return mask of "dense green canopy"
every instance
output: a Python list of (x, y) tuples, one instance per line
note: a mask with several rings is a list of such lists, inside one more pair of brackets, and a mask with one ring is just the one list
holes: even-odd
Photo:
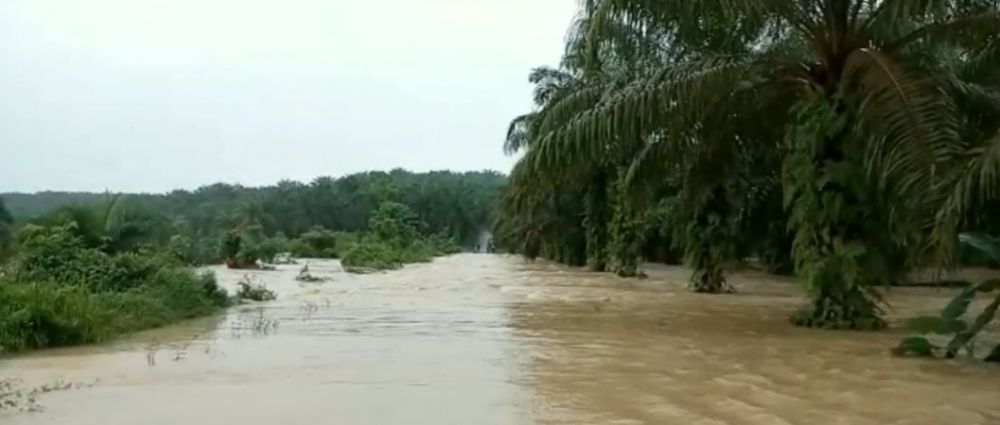
[(793, 268), (814, 301), (793, 319), (800, 325), (851, 329), (883, 327), (877, 286), (900, 282), (915, 267), (953, 267), (960, 230), (996, 231), (994, 207), (1000, 194), (1000, 7), (996, 1), (972, 0), (590, 0), (582, 3), (579, 18), (572, 27), (563, 64), (557, 69), (538, 69), (530, 77), (536, 85), (536, 110), (513, 120), (504, 149), (524, 152), (512, 173), (497, 230), (508, 244), (529, 256), (538, 255), (632, 275), (639, 254), (650, 251), (649, 241), (667, 235), (695, 270), (691, 285), (700, 292), (728, 291), (724, 273), (727, 263), (756, 257), (774, 270)]
[[(401, 169), (388, 172), (372, 172), (349, 175), (341, 178), (321, 177), (308, 184), (285, 180), (273, 186), (249, 187), (219, 183), (202, 187), (193, 191), (179, 190), (160, 195), (137, 194), (121, 197), (117, 221), (157, 228), (151, 221), (158, 219), (166, 220), (168, 229), (162, 237), (169, 238), (171, 234), (199, 235), (219, 238), (232, 228), (254, 224), (260, 225), (264, 234), (297, 236), (319, 227), (335, 231), (354, 232), (365, 230), (371, 215), (383, 200), (397, 201), (407, 206), (420, 218), (425, 233), (442, 233), (466, 244), (472, 244), (478, 236), (493, 220), (494, 200), (507, 180), (503, 175), (490, 171), (458, 173), (445, 171), (424, 173), (412, 173)], [(74, 210), (95, 208), (107, 209), (108, 201), (115, 197), (106, 194), (42, 192), (37, 194), (2, 194), (14, 216), (23, 219), (35, 220), (46, 215), (74, 214)], [(106, 213), (102, 211), (99, 226), (103, 228)], [(127, 220), (121, 215), (127, 213), (134, 216)]]

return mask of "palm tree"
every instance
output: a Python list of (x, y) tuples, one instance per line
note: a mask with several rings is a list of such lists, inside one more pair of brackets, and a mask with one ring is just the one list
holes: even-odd
[[(551, 152), (540, 152), (542, 137), (563, 126), (579, 112), (594, 108), (608, 100), (610, 95), (657, 53), (652, 36), (622, 28), (616, 38), (619, 48), (590, 54), (588, 50), (593, 1), (584, 3), (584, 11), (574, 24), (561, 67), (557, 69), (540, 68), (533, 71), (529, 80), (536, 85), (535, 94), (536, 111), (513, 119), (504, 147), (507, 153), (526, 151), (512, 175), (509, 191), (519, 192), (521, 201), (534, 200), (534, 203), (516, 202), (509, 196), (509, 206), (521, 205), (522, 209), (508, 208), (512, 221), (524, 221), (524, 217), (547, 220), (549, 224), (563, 222), (559, 228), (583, 227), (586, 263), (592, 271), (610, 270), (621, 276), (636, 276), (639, 272), (641, 212), (634, 204), (628, 177), (632, 159), (642, 147), (641, 139), (621, 137), (608, 139), (600, 157), (584, 158), (575, 157), (560, 163), (539, 160), (551, 156)], [(555, 196), (556, 191), (561, 194), (579, 194), (583, 199), (581, 209), (564, 208), (574, 202)], [(571, 245), (578, 242), (578, 235), (561, 233)], [(549, 196), (528, 196), (533, 187), (537, 195), (547, 191)], [(535, 238), (542, 237), (540, 231), (524, 232)], [(565, 216), (553, 209), (566, 210)], [(524, 209), (535, 209), (529, 215)]]
[[(1000, 142), (992, 115), (1000, 104), (996, 88), (1000, 57), (1000, 17), (996, 0), (601, 0), (589, 5), (588, 58), (620, 45), (622, 30), (658, 35), (662, 52), (660, 62), (630, 77), (626, 85), (613, 91), (612, 98), (586, 109), (575, 109), (571, 117), (535, 136), (539, 163), (550, 165), (602, 158), (611, 140), (643, 139), (652, 158), (668, 157), (689, 167), (716, 157), (697, 154), (706, 151), (738, 162), (745, 148), (781, 142), (767, 149), (781, 153), (781, 180), (789, 226), (794, 236), (792, 250), (797, 274), (811, 294), (811, 304), (794, 318), (795, 324), (828, 328), (870, 329), (884, 326), (875, 286), (901, 279), (910, 268), (930, 258), (943, 259), (951, 255), (955, 232), (968, 210), (997, 195)], [(693, 192), (719, 193), (718, 181), (685, 182)], [(662, 163), (653, 167), (666, 171), (673, 166)], [(983, 113), (969, 105), (986, 105)]]
[(39, 218), (34, 219), (33, 223), (47, 226), (71, 224), (71, 232), (87, 247), (101, 250), (107, 253), (129, 252), (166, 242), (169, 238), (169, 224), (165, 216), (153, 212), (131, 197), (120, 194), (107, 193), (103, 202), (90, 205), (64, 205)]

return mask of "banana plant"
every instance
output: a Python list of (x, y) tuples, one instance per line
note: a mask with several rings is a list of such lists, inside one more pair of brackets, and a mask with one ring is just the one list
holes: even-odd
[[(990, 303), (970, 322), (966, 317), (970, 305), (979, 294), (991, 294), (1000, 289), (1000, 278), (967, 287), (946, 305), (939, 316), (921, 316), (910, 319), (907, 323), (907, 327), (918, 334), (904, 338), (894, 350), (894, 354), (903, 356), (932, 357), (951, 359), (963, 352), (970, 357), (974, 356), (977, 339), (982, 330), (993, 321), (1000, 306), (1000, 295), (996, 295)], [(984, 360), (991, 362), (1000, 362), (1000, 345), (997, 345)], [(938, 343), (942, 336), (947, 338), (947, 343)]]

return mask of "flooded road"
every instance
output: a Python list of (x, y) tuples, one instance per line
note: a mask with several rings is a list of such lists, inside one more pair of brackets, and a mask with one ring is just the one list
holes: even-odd
[[(341, 273), (336, 262), (310, 262), (311, 273), (333, 279), (323, 283), (294, 282), (299, 266), (281, 266), (278, 271), (252, 273), (280, 295), (277, 301), (233, 308), (226, 314), (140, 334), (109, 345), (46, 351), (0, 362), (0, 377), (19, 379), (26, 388), (61, 382), (88, 385), (42, 395), (43, 412), (0, 413), (0, 424), (130, 425), (135, 424), (372, 424), (440, 425), (449, 424), (853, 424), (1000, 424), (1000, 368), (967, 361), (937, 362), (891, 358), (887, 350), (901, 337), (899, 332), (851, 333), (799, 329), (788, 325), (787, 316), (802, 303), (800, 290), (788, 281), (746, 272), (731, 279), (740, 293), (721, 296), (692, 294), (683, 287), (689, 273), (681, 268), (652, 267), (649, 280), (631, 281), (506, 256), (460, 255), (386, 274), (357, 276)], [(887, 297), (893, 303), (892, 320), (938, 310), (953, 292), (933, 289), (894, 289)], [(220, 282), (232, 288), (244, 273), (217, 269)]]

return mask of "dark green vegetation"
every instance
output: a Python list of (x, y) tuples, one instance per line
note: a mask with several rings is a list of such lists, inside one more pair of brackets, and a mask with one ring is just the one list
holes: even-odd
[(0, 261), (3, 261), (7, 256), (9, 252), (13, 236), (13, 217), (7, 209), (2, 199), (0, 199)]
[(253, 301), (257, 302), (270, 301), (277, 299), (277, 295), (266, 287), (262, 282), (256, 281), (246, 275), (242, 280), (238, 282), (238, 287), (236, 295), (237, 300), (244, 301)]
[(687, 0), (681, 1), (587, 0), (570, 32), (563, 61), (558, 69), (540, 68), (531, 73), (537, 109), (512, 121), (504, 148), (523, 154), (511, 174), (494, 233), (503, 246), (529, 257), (539, 256), (627, 276), (636, 276), (638, 259), (673, 260), (681, 256), (694, 270), (691, 285), (696, 292), (728, 292), (725, 276), (730, 264), (753, 259), (771, 271), (794, 272), (811, 299), (792, 319), (796, 325), (835, 329), (877, 329), (885, 326), (878, 287), (903, 283), (915, 268), (947, 269), (960, 263), (959, 232), (1000, 235), (1000, 17), (996, 0)]
[(111, 238), (101, 239), (98, 245), (81, 237), (82, 229), (74, 222), (69, 224), (46, 226), (28, 225), (19, 232), (17, 252), (4, 267), (0, 279), (0, 349), (5, 352), (103, 341), (123, 333), (155, 327), (183, 319), (209, 314), (229, 304), (229, 297), (217, 285), (212, 274), (199, 275), (184, 267), (172, 257), (142, 249), (128, 250), (113, 249), (121, 240)]
[(461, 250), (447, 235), (441, 234), (426, 236), (417, 231), (420, 225), (418, 217), (405, 204), (389, 201), (380, 204), (379, 208), (374, 212), (369, 222), (368, 231), (360, 235), (357, 241), (347, 250), (342, 259), (343, 268), (350, 272), (361, 273), (399, 268), (404, 264), (430, 261), (433, 257), (456, 253)]
[[(995, 319), (997, 311), (1000, 306), (1000, 295), (996, 295), (992, 300), (971, 322), (964, 318), (977, 294), (981, 293), (990, 295), (1000, 289), (1000, 280), (993, 280), (966, 288), (947, 305), (938, 316), (922, 316), (911, 319), (907, 324), (908, 328), (919, 335), (903, 338), (900, 344), (894, 351), (897, 355), (910, 355), (922, 357), (934, 357), (953, 358), (962, 352), (971, 357), (976, 354), (977, 337)], [(990, 362), (1000, 362), (1000, 342), (986, 356), (984, 360)], [(939, 344), (934, 343), (932, 338), (943, 338), (946, 342)]]
[[(907, 327), (918, 334), (903, 339), (893, 352), (898, 355), (911, 355), (921, 357), (930, 357), (955, 358), (961, 351), (970, 357), (976, 356), (976, 344), (979, 336), (994, 320), (1000, 304), (1000, 294), (993, 296), (994, 292), (1000, 291), (1000, 280), (991, 280), (979, 284), (966, 286), (937, 316), (924, 316), (913, 318), (907, 323)], [(984, 236), (963, 234), (960, 237), (966, 252), (978, 253), (974, 258), (981, 258), (994, 262), (1000, 260), (1000, 242), (994, 238)], [(990, 303), (970, 322), (965, 318), (970, 306), (981, 293), (992, 299)], [(1000, 342), (985, 357), (984, 361), (1000, 363)], [(934, 339), (947, 339), (945, 343), (935, 343)]]
[[(447, 172), (413, 173), (401, 170), (389, 172), (370, 172), (338, 178), (321, 177), (308, 184), (284, 181), (274, 186), (254, 188), (222, 184), (206, 186), (193, 191), (176, 191), (162, 195), (136, 194), (122, 197), (118, 214), (126, 216), (108, 223), (128, 223), (123, 231), (142, 236), (133, 238), (158, 247), (165, 246), (187, 264), (227, 263), (236, 268), (256, 268), (258, 264), (271, 262), (278, 253), (289, 252), (298, 257), (341, 258), (367, 228), (372, 215), (385, 201), (405, 205), (419, 219), (412, 224), (420, 235), (439, 235), (463, 246), (472, 246), (481, 231), (492, 223), (495, 199), (507, 180), (503, 175), (492, 172), (451, 173)], [(64, 222), (86, 210), (108, 204), (109, 195), (47, 192), (38, 194), (2, 194), (15, 219), (28, 222)], [(108, 227), (102, 223), (86, 224), (87, 229)]]
[[(389, 269), (459, 251), (458, 240), (471, 245), (492, 219), (492, 205), (506, 178), (491, 172), (458, 174), (447, 172), (415, 174), (399, 170), (388, 173), (365, 173), (337, 179), (321, 178), (308, 185), (286, 181), (272, 187), (254, 188), (216, 184), (191, 192), (177, 191), (164, 195), (60, 194), (11, 194), (0, 197), (0, 351), (5, 352), (103, 341), (123, 333), (160, 326), (175, 321), (212, 313), (232, 301), (211, 274), (197, 275), (188, 266), (222, 262), (233, 268), (265, 268), (272, 262), (292, 257), (344, 258), (345, 269), (362, 272)], [(235, 300), (272, 301), (276, 295), (259, 283), (242, 281)]]

